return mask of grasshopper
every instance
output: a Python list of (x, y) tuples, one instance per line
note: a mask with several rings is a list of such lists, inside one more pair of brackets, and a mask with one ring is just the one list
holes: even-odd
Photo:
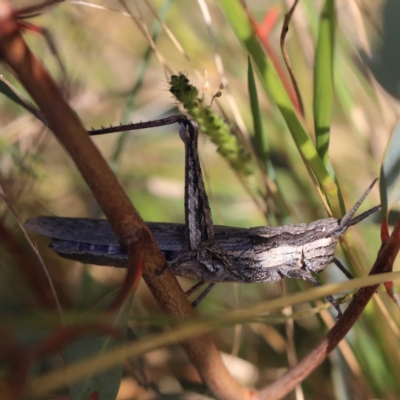
[[(166, 264), (160, 274), (169, 269), (176, 275), (200, 281), (187, 294), (192, 293), (205, 282), (210, 284), (193, 304), (197, 305), (217, 282), (234, 282), (247, 283), (280, 281), (284, 277), (307, 280), (316, 286), (320, 285), (314, 275), (322, 271), (331, 263), (335, 263), (347, 277), (351, 278), (350, 274), (334, 256), (339, 237), (351, 226), (356, 224), (380, 209), (380, 206), (373, 207), (356, 217), (353, 217), (377, 180), (372, 183), (358, 201), (341, 219), (327, 218), (314, 221), (308, 224), (303, 223), (274, 227), (262, 226), (248, 229), (213, 225), (209, 204), (204, 185), (197, 149), (198, 135), (197, 124), (183, 116), (174, 116), (160, 120), (117, 127), (106, 128), (88, 133), (100, 134), (152, 126), (158, 126), (176, 122), (180, 123), (179, 134), (185, 146), (185, 224), (161, 223), (148, 223), (161, 251), (166, 259)], [(128, 257), (119, 244), (107, 221), (81, 218), (45, 217), (37, 217), (27, 220), (24, 227), (35, 232), (52, 238), (51, 246), (56, 253), (63, 257), (93, 264), (124, 267)], [(327, 298), (341, 315), (340, 307), (331, 295)]]

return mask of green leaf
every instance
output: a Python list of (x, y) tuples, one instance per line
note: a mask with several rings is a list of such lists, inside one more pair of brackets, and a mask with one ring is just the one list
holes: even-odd
[(364, 53), (361, 54), (364, 62), (368, 65), (375, 78), (384, 89), (396, 99), (400, 99), (400, 57), (399, 36), (400, 2), (397, 0), (386, 0), (382, 12), (382, 20), (380, 26), (380, 44), (373, 52), (372, 58)]
[(393, 378), (393, 366), (390, 365), (390, 361), (385, 357), (381, 357), (385, 352), (383, 343), (376, 340), (376, 336), (372, 336), (370, 331), (360, 324), (355, 324), (354, 335), (356, 336), (349, 341), (359, 362), (362, 369), (362, 372), (366, 380), (373, 390), (377, 398), (384, 398), (388, 391), (389, 390), (395, 390), (398, 385), (398, 380)]
[(381, 168), (379, 185), (380, 183), (380, 193), (382, 205), (382, 213), (385, 218), (387, 218), (390, 206), (400, 198), (400, 154), (399, 150), (400, 146), (400, 122), (398, 122), (393, 131), (387, 147)]
[[(64, 357), (68, 364), (72, 364), (80, 360), (87, 359), (108, 351), (124, 343), (128, 320), (132, 301), (132, 296), (119, 311), (114, 320), (113, 328), (122, 334), (118, 337), (100, 333), (82, 338), (69, 345), (64, 352)], [(97, 392), (100, 399), (112, 399), (116, 398), (120, 385), (123, 369), (123, 362), (112, 368), (104, 369), (101, 373), (93, 374), (90, 378), (70, 384), (71, 400), (85, 400), (89, 398), (90, 394)], [(99, 308), (104, 308), (100, 303)], [(110, 299), (106, 299), (107, 303)]]
[(7, 96), (10, 99), (16, 103), (24, 108), (45, 124), (47, 127), (48, 125), (47, 120), (42, 112), (32, 103), (23, 95), (9, 82), (0, 74), (0, 92)]
[(335, 24), (335, 17), (334, 0), (326, 0), (321, 16), (320, 26), (317, 46), (315, 58), (314, 75), (314, 101), (313, 105), (314, 117), (314, 124), (316, 139), (316, 145), (318, 153), (324, 164), (327, 165), (328, 161), (328, 154), (332, 103), (333, 89), (333, 68), (334, 46)]

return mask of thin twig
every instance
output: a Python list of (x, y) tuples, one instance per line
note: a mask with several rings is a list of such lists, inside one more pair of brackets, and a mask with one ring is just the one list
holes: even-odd
[(288, 71), (291, 78), (294, 89), (296, 93), (297, 98), (300, 108), (301, 115), (304, 117), (304, 109), (301, 96), (296, 78), (295, 77), (293, 69), (291, 65), (289, 57), (287, 53), (286, 47), (286, 43), (285, 41), (287, 33), (289, 29), (289, 24), (292, 16), (298, 3), (298, 0), (295, 0), (291, 8), (285, 15), (285, 16), (281, 32), (280, 41), (281, 51)]
[(235, 100), (231, 90), (225, 70), (221, 55), (218, 48), (216, 39), (213, 30), (213, 26), (210, 13), (207, 4), (205, 0), (197, 0), (198, 3), (203, 16), (204, 21), (206, 25), (211, 42), (213, 45), (214, 61), (218, 72), (221, 78), (226, 90), (228, 102), (232, 112), (232, 115), (238, 128), (241, 138), (240, 137), (242, 143), (243, 141), (247, 149), (251, 147), (249, 144), (249, 133), (244, 122), (239, 108)]
[(0, 195), (3, 199), (12, 213), (16, 219), (25, 237), (35, 253), (38, 260), (45, 274), (47, 279), (55, 302), (63, 325), (65, 326), (65, 322), (61, 306), (50, 274), (35, 244), (31, 240), (24, 227), (19, 217), (0, 184)]
[(157, 20), (171, 41), (175, 46), (179, 52), (183, 55), (184, 58), (190, 62), (192, 62), (192, 60), (189, 55), (185, 50), (171, 30), (167, 25), (159, 16), (152, 5), (148, 0), (144, 0), (147, 6), (153, 15)]
[[(294, 107), (299, 114), (300, 112), (300, 107), (297, 98), (296, 94), (293, 90), (293, 87), (289, 81), (273, 47), (270, 44), (268, 40), (270, 29), (266, 31), (263, 27), (259, 28), (257, 23), (250, 12), (245, 5), (245, 10), (251, 24), (256, 35), (262, 44), (268, 56), (271, 60), (288, 95)], [(267, 15), (267, 17), (272, 14), (278, 14), (272, 8)], [(277, 18), (273, 15), (273, 19)]]
[(171, 72), (164, 57), (162, 55), (158, 50), (155, 43), (151, 36), (150, 32), (148, 30), (147, 25), (144, 23), (143, 18), (134, 17), (136, 16), (133, 14), (125, 1), (126, 0), (118, 0), (119, 2), (125, 10), (125, 12), (129, 14), (148, 42), (155, 55), (161, 66), (163, 66), (167, 71)]

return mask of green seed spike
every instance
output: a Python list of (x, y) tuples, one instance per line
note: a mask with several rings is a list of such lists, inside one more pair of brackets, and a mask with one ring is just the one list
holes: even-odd
[(197, 88), (190, 84), (188, 78), (180, 72), (179, 75), (172, 75), (170, 81), (170, 91), (196, 121), (198, 123), (200, 131), (210, 137), (213, 142), (217, 145), (217, 151), (227, 160), (234, 170), (245, 175), (251, 175), (254, 171), (254, 166), (251, 160), (251, 156), (245, 150), (238, 141), (236, 136), (231, 133), (229, 127), (218, 114), (212, 111), (211, 107), (204, 105), (202, 99), (198, 98), (199, 94)]

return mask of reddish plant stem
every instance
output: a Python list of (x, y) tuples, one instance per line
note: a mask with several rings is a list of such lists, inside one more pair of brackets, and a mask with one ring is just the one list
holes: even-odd
[[(192, 318), (196, 315), (173, 274), (167, 273), (160, 277), (156, 276), (155, 269), (160, 269), (164, 264), (164, 260), (148, 228), (132, 205), (105, 161), (90, 139), (76, 115), (64, 100), (57, 86), (39, 61), (29, 50), (20, 34), (20, 26), (16, 18), (16, 14), (7, 1), (0, 0), (0, 56), (12, 70), (46, 116), (51, 129), (69, 153), (101, 206), (120, 242), (128, 250), (128, 278), (133, 285), (137, 280), (138, 268), (142, 261), (144, 266), (143, 276), (159, 305), (164, 311), (180, 320)], [(228, 373), (215, 346), (207, 335), (200, 335), (184, 342), (183, 346), (189, 358), (198, 370), (204, 382), (216, 397), (222, 399), (243, 399), (250, 398), (250, 392), (238, 384)], [(126, 295), (131, 291), (124, 287)], [(133, 253), (140, 256), (132, 257)], [(137, 270), (136, 275), (131, 272)]]
[[(269, 34), (272, 28), (271, 26), (271, 18), (274, 24), (276, 20), (276, 9), (272, 8), (268, 13), (264, 20), (260, 28), (249, 10), (245, 7), (246, 12), (255, 34), (259, 39), (272, 63), (273, 63), (283, 85), (292, 103), (298, 114), (298, 115), (302, 116), (302, 111), (295, 91), (290, 80), (289, 80), (276, 52), (274, 48), (270, 45), (269, 41)], [(267, 30), (265, 27), (267, 21), (268, 26), (269, 25)]]
[(21, 270), (34, 295), (35, 299), (39, 302), (40, 306), (47, 309), (56, 309), (56, 303), (49, 288), (49, 285), (43, 280), (44, 276), (43, 271), (38, 269), (36, 265), (32, 264), (31, 251), (28, 256), (28, 251), (17, 241), (13, 233), (0, 221), (0, 235), (2, 242), (1, 244), (13, 255)]
[[(369, 287), (361, 288), (348, 306), (343, 315), (316, 348), (311, 352), (293, 368), (271, 385), (260, 391), (257, 399), (266, 399), (271, 400), (280, 399), (290, 392), (319, 366), (344, 337), (358, 319), (367, 304), (376, 291), (379, 285), (375, 285)], [(388, 241), (382, 246), (375, 263), (370, 273), (370, 275), (386, 272), (390, 272), (400, 247), (400, 221), (398, 221)]]
[[(124, 281), (118, 293), (108, 308), (108, 311), (117, 311), (124, 303), (128, 298), (131, 293), (138, 285), (142, 276), (143, 270), (143, 261), (146, 254), (145, 247), (131, 246), (128, 249), (128, 258), (135, 267), (134, 269), (128, 266), (126, 276)], [(150, 240), (152, 240), (151, 234), (149, 233)], [(158, 248), (154, 251), (159, 252)]]

